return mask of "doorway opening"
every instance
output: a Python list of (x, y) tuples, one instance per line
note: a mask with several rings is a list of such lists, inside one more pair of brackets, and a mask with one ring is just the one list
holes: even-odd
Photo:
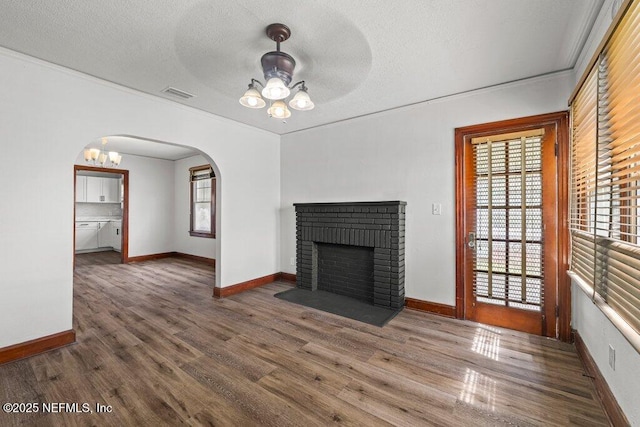
[[(85, 193), (84, 210), (78, 210), (78, 200), (74, 201), (74, 254), (80, 252), (80, 260), (89, 253), (87, 261), (96, 265), (116, 262), (125, 264), (169, 257), (186, 258), (212, 266), (216, 278), (209, 284), (215, 288), (220, 276), (220, 237), (220, 173), (218, 167), (209, 155), (191, 146), (147, 139), (129, 135), (112, 135), (107, 137), (110, 148), (124, 155), (125, 169), (97, 165), (83, 164), (86, 159), (81, 151), (76, 158), (74, 173), (74, 197), (79, 200)], [(113, 177), (121, 180), (119, 204), (110, 204), (114, 199), (108, 196), (119, 191), (108, 192), (110, 185), (103, 183), (107, 191), (99, 194), (104, 199), (91, 198), (90, 175), (108, 182)], [(96, 228), (104, 234), (112, 233), (112, 240), (95, 237), (95, 231), (84, 231), (76, 225), (78, 220), (92, 219), (99, 222), (103, 214), (112, 222), (104, 230), (101, 224), (89, 224), (82, 227)], [(193, 221), (194, 213), (206, 203), (210, 205), (206, 221)], [(85, 189), (78, 181), (78, 176), (86, 178)], [(78, 232), (83, 233), (89, 241), (79, 239)], [(135, 185), (130, 185), (130, 175), (135, 175)], [(95, 209), (111, 209), (96, 214)], [(206, 230), (202, 228), (204, 222), (209, 226)], [(94, 141), (84, 149), (96, 145)], [(78, 258), (74, 255), (74, 269)], [(121, 243), (119, 253), (116, 241)], [(120, 213), (122, 223), (118, 223)], [(111, 258), (103, 259), (108, 254)]]
[(567, 268), (568, 249), (567, 210), (568, 118), (566, 111), (456, 129), (456, 203), (457, 207), (456, 232), (456, 313), (458, 317), (483, 323), (566, 340), (570, 339), (570, 289), (564, 273)]
[(126, 263), (128, 259), (128, 243), (129, 171), (125, 170), (78, 165), (74, 165), (74, 267), (85, 258), (90, 258), (92, 263)]

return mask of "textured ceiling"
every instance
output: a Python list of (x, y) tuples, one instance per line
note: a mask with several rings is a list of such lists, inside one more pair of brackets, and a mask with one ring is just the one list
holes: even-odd
[[(270, 1), (176, 0), (3, 0), (0, 4), (0, 45), (60, 65), (279, 134), (283, 134), (465, 91), (572, 68), (604, 0), (370, 0), (363, 2), (336, 0), (276, 0)], [(260, 68), (260, 56), (276, 46), (264, 33), (266, 26), (275, 21), (291, 27), (293, 36), (280, 47), (298, 61), (294, 81), (305, 80), (317, 108), (307, 112), (294, 111), (286, 123), (267, 117), (266, 109), (250, 111), (237, 102), (252, 77), (263, 80)], [(183, 101), (160, 91), (169, 86), (194, 94), (195, 98)]]

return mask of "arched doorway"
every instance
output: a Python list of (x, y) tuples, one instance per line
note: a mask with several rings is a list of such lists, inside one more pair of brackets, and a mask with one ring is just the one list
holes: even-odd
[[(86, 198), (82, 213), (93, 215), (97, 223), (105, 213), (116, 216), (110, 230), (117, 236), (121, 233), (121, 247), (99, 241), (96, 251), (121, 249), (117, 262), (127, 263), (175, 255), (182, 255), (215, 265), (215, 276), (219, 279), (220, 199), (221, 178), (219, 169), (209, 155), (189, 146), (131, 136), (107, 136), (107, 151), (117, 151), (122, 157), (121, 163), (114, 167), (96, 167), (91, 160), (85, 162), (84, 149), (99, 147), (100, 139), (94, 140), (80, 151), (74, 163), (74, 175), (102, 175), (105, 181), (116, 176), (120, 177), (122, 185), (120, 193), (122, 197), (117, 206), (111, 205), (109, 212), (104, 210), (107, 203), (90, 205)], [(194, 167), (208, 165), (213, 176), (212, 201), (213, 220), (212, 227), (215, 232), (208, 236), (199, 235), (190, 228), (193, 203), (191, 171)], [(74, 208), (74, 241), (74, 252), (78, 252), (78, 219), (89, 222), (86, 216), (78, 215), (78, 204)], [(76, 205), (78, 202), (78, 189), (76, 188)], [(97, 224), (98, 232), (103, 229)], [(90, 231), (82, 231), (85, 236)], [(117, 227), (119, 219), (121, 227)]]

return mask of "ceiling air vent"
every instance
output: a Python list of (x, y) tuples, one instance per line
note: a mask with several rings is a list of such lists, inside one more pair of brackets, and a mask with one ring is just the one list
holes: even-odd
[(182, 99), (189, 99), (195, 97), (195, 95), (189, 93), (173, 87), (168, 87), (164, 89), (163, 88), (162, 92)]

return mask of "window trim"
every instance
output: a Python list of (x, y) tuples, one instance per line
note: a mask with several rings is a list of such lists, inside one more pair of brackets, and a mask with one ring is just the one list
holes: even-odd
[[(216, 179), (215, 174), (211, 165), (207, 164), (189, 168), (189, 183), (190, 205), (189, 235), (193, 237), (212, 238), (216, 238), (216, 230), (215, 226), (216, 222), (216, 203), (215, 199), (216, 195)], [(194, 207), (195, 203), (194, 198), (194, 190), (195, 188), (194, 183), (198, 181), (193, 177), (198, 175), (198, 172), (210, 170), (211, 190), (210, 210), (211, 214), (211, 232), (195, 231), (194, 228)]]

